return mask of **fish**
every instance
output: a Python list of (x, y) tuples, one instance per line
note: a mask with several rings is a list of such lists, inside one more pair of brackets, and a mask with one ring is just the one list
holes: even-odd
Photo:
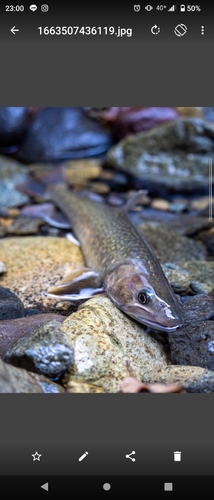
[(75, 236), (80, 243), (86, 267), (81, 270), (77, 270), (64, 280), (57, 286), (48, 289), (45, 295), (51, 297), (58, 297), (68, 300), (87, 299), (98, 293), (105, 293), (114, 304), (124, 313), (135, 320), (152, 329), (159, 330), (169, 333), (182, 326), (183, 320), (178, 300), (171, 287), (154, 252), (138, 230), (131, 221), (128, 215), (128, 211), (137, 201), (137, 197), (142, 196), (142, 191), (137, 193), (133, 200), (129, 201), (126, 206), (117, 207), (98, 202), (71, 190), (63, 183), (51, 184), (47, 191), (51, 199), (66, 216), (70, 223)]

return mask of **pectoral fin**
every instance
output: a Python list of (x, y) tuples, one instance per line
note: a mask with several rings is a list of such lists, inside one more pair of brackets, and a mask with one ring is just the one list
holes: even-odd
[(71, 273), (64, 278), (59, 285), (49, 288), (47, 292), (43, 292), (44, 295), (49, 297), (60, 298), (64, 300), (68, 300), (73, 301), (85, 299), (89, 298), (96, 294), (104, 292), (103, 286), (101, 282), (98, 274), (92, 270), (87, 268), (82, 268)]

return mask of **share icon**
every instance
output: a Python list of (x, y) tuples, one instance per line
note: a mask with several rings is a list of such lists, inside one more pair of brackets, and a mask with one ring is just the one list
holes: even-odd
[(128, 458), (134, 462), (135, 460), (135, 458), (130, 455), (132, 455), (136, 453), (137, 452), (133, 451), (129, 454), (126, 454), (126, 458)]

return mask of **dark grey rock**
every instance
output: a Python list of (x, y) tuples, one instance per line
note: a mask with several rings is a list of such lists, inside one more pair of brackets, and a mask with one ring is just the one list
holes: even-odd
[(35, 118), (28, 130), (26, 137), (16, 155), (17, 158), (26, 161), (47, 161), (87, 157), (101, 154), (106, 152), (109, 147), (113, 144), (110, 133), (98, 122), (88, 117), (81, 107), (47, 107), (42, 109), (37, 113)]
[(122, 140), (111, 148), (108, 152), (105, 159), (106, 164), (113, 166), (135, 177), (140, 180), (144, 189), (149, 189), (150, 192), (176, 192), (181, 191), (190, 193), (196, 190), (202, 190), (207, 191), (208, 173), (208, 155), (214, 152), (214, 124), (200, 118), (180, 118), (152, 129), (147, 132), (142, 132), (128, 137)]
[(170, 353), (171, 360), (173, 364), (184, 365), (191, 365), (206, 368), (214, 371), (214, 321), (210, 320), (196, 322), (197, 321), (191, 322), (187, 326), (177, 330), (178, 331), (169, 335)]
[(0, 360), (0, 393), (64, 393), (65, 391), (62, 386), (56, 383), (41, 375), (35, 373), (31, 373), (23, 369), (15, 367), (11, 365), (7, 364)]
[(133, 223), (138, 224), (148, 221), (154, 222), (155, 221), (164, 223), (166, 226), (182, 235), (190, 236), (199, 231), (203, 229), (209, 228), (214, 226), (214, 221), (212, 222), (208, 221), (208, 216), (201, 217), (203, 216), (192, 215), (187, 213), (183, 213), (177, 214), (166, 211), (160, 210), (153, 208), (144, 208), (143, 212), (129, 212), (129, 216)]
[(184, 326), (187, 326), (189, 324), (193, 324), (194, 322), (199, 323), (199, 322), (209, 320), (214, 318), (214, 300), (208, 295), (199, 294), (191, 297), (186, 297), (182, 305), (182, 313), (184, 320)]
[(0, 107), (0, 147), (6, 147), (20, 142), (27, 128), (27, 122), (28, 112), (29, 112), (27, 107)]
[(196, 294), (213, 294), (214, 288), (214, 261), (199, 260), (201, 259), (191, 260), (189, 259), (189, 255), (187, 254), (188, 260), (184, 261), (185, 262), (180, 262), (180, 267), (184, 270), (188, 271), (190, 278), (190, 283), (191, 291)]
[(37, 328), (42, 324), (54, 319), (61, 323), (64, 321), (65, 317), (59, 314), (50, 313), (46, 313), (40, 314), (40, 311), (37, 309), (25, 309), (25, 317), (18, 318), (14, 319), (2, 320), (0, 323), (0, 357), (2, 357), (13, 345), (18, 339), (23, 337), (27, 335)]
[(0, 207), (7, 207), (9, 208), (16, 207), (29, 201), (29, 197), (27, 195), (20, 192), (16, 189), (16, 185), (23, 183), (26, 179), (27, 173), (26, 167), (15, 160), (2, 155), (0, 157)]
[(11, 364), (25, 369), (34, 372), (42, 374), (53, 379), (58, 377), (72, 364), (74, 355), (73, 348), (66, 343), (64, 334), (60, 322), (53, 320), (41, 325), (26, 336), (18, 340), (5, 354), (3, 358), (4, 361)]
[(11, 319), (20, 318), (24, 316), (25, 315), (25, 311), (24, 306), (22, 302), (16, 294), (11, 291), (7, 288), (3, 287), (0, 286), (0, 320), (7, 320)]

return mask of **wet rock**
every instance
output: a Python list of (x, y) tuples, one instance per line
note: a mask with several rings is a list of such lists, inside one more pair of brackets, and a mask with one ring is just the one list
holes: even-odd
[(4, 147), (14, 145), (20, 142), (27, 128), (27, 119), (29, 111), (27, 107), (0, 107), (0, 147)]
[(208, 217), (194, 216), (186, 213), (176, 214), (164, 211), (151, 208), (145, 208), (141, 213), (130, 212), (129, 215), (132, 221), (136, 224), (142, 224), (142, 222), (148, 221), (155, 222), (155, 221), (164, 223), (166, 226), (182, 235), (190, 236), (202, 229), (209, 228), (213, 224), (206, 218)]
[(178, 117), (178, 113), (175, 108), (165, 107), (110, 107), (108, 108), (86, 108), (88, 115), (94, 117), (110, 127), (116, 138), (122, 138), (128, 135), (136, 133), (140, 131), (148, 130), (161, 124), (177, 118)]
[(174, 109), (176, 109), (180, 116), (184, 116), (191, 117), (195, 116), (196, 117), (203, 118), (204, 116), (204, 108), (202, 107), (177, 107)]
[(21, 235), (25, 235), (36, 234), (38, 231), (41, 225), (44, 224), (43, 220), (36, 218), (29, 217), (25, 215), (21, 215), (16, 218), (15, 218), (13, 222), (7, 229), (7, 234)]
[(4, 263), (0, 261), (0, 274), (7, 272), (7, 269)]
[(214, 257), (214, 229), (212, 226), (212, 228), (206, 231), (203, 231), (198, 234), (197, 239), (197, 240), (202, 242), (206, 247), (208, 251), (210, 256)]
[(57, 378), (72, 364), (73, 358), (73, 350), (71, 346), (67, 346), (61, 329), (61, 325), (57, 320), (53, 320), (42, 324), (24, 337), (19, 339), (5, 354), (3, 358), (4, 361), (18, 367), (34, 372), (42, 374), (53, 379)]
[(206, 196), (201, 196), (194, 199), (190, 202), (190, 208), (199, 212), (204, 210), (208, 208), (209, 206), (210, 201), (210, 197), (208, 195)]
[(209, 294), (210, 296), (214, 296), (214, 287), (213, 283), (214, 277), (214, 263), (210, 261), (187, 261), (183, 262), (180, 262), (179, 265), (171, 263), (162, 264), (163, 270), (168, 280), (173, 288), (175, 292), (179, 293), (184, 292), (191, 294)]
[(164, 366), (168, 363), (168, 359), (161, 344), (146, 333), (146, 329), (141, 325), (124, 315), (107, 297), (101, 295), (91, 299), (84, 303), (79, 307), (77, 312), (69, 316), (62, 324), (62, 328), (70, 341), (74, 347), (74, 363), (64, 374), (62, 382), (63, 386), (67, 387), (68, 382), (72, 380), (90, 383), (97, 385), (107, 392), (115, 392), (119, 390), (119, 384), (129, 373), (129, 366), (134, 376), (139, 377), (144, 366), (149, 364), (152, 369), (156, 371), (156, 366)]
[(105, 153), (112, 143), (112, 139), (110, 133), (98, 122), (88, 117), (81, 107), (45, 107), (38, 112), (34, 120), (29, 128), (26, 136), (16, 155), (17, 158), (23, 161), (36, 162), (88, 157)]
[(84, 263), (81, 251), (78, 247), (66, 239), (58, 237), (27, 236), (23, 237), (8, 237), (1, 240), (1, 259), (4, 261), (8, 271), (0, 277), (2, 286), (8, 287), (19, 296), (26, 308), (36, 307), (42, 312), (54, 312), (54, 306), (60, 299), (51, 299), (43, 296), (42, 292), (61, 281), (61, 279), (78, 267), (83, 267)]
[(8, 288), (7, 288), (0, 286), (0, 320), (5, 320), (18, 318), (23, 317), (25, 313), (24, 306), (22, 302), (19, 297)]
[(102, 170), (101, 166), (99, 161), (95, 160), (90, 160), (84, 159), (86, 160), (79, 160), (75, 161), (65, 162), (64, 167), (64, 174), (66, 183), (71, 186), (82, 186), (88, 182), (88, 180), (95, 179), (99, 178), (101, 174)]
[(207, 217), (210, 223), (213, 224), (214, 205), (214, 201), (213, 203), (209, 203), (209, 206), (205, 207), (204, 209), (199, 212), (200, 215), (204, 217)]
[(214, 121), (214, 107), (204, 107), (204, 115), (207, 120)]
[(163, 263), (171, 262), (174, 263), (178, 263), (185, 260), (188, 255), (188, 260), (204, 260), (206, 257), (206, 250), (202, 243), (193, 240), (185, 236), (179, 235), (177, 232), (170, 229), (164, 224), (159, 222), (148, 222), (137, 226), (138, 228), (153, 250), (158, 258)]
[[(188, 271), (191, 277), (190, 281), (190, 285), (193, 292), (197, 294), (212, 294), (214, 290), (214, 261), (208, 261), (198, 260), (192, 261), (188, 260), (179, 264), (181, 268)], [(188, 257), (189, 260), (189, 254)]]
[(164, 272), (164, 273), (173, 289), (175, 293), (181, 293), (189, 290), (190, 285), (191, 281), (191, 276), (188, 271), (184, 270), (183, 271), (180, 267), (173, 264), (162, 264), (161, 266)]
[(207, 320), (209, 321), (199, 321), (199, 323), (190, 323), (185, 327), (181, 328), (171, 335), (169, 339), (170, 349), (170, 356), (173, 364), (186, 365), (199, 366), (214, 371), (214, 321)]
[(183, 388), (186, 392), (195, 393), (210, 393), (214, 392), (214, 372), (210, 370), (196, 366), (185, 366), (169, 365), (163, 368), (158, 368), (153, 372), (146, 367), (142, 373), (142, 381), (146, 383), (162, 383), (166, 384), (179, 383)]
[(25, 181), (26, 177), (26, 168), (15, 160), (1, 156), (0, 157), (0, 207), (16, 207), (29, 201), (28, 196), (16, 190), (16, 185)]
[(214, 125), (211, 123), (199, 118), (180, 118), (167, 123), (146, 132), (136, 134), (123, 139), (108, 151), (105, 158), (106, 164), (128, 173), (140, 180), (144, 189), (149, 189), (150, 192), (176, 192), (181, 191), (190, 193), (196, 190), (207, 190), (208, 184), (208, 159), (207, 155), (214, 151)]
[(58, 384), (51, 381), (47, 378), (43, 376), (33, 373), (27, 372), (26, 370), (9, 365), (0, 360), (0, 393), (61, 393), (65, 392), (63, 388)]
[(151, 206), (152, 208), (157, 209), (162, 211), (165, 210), (163, 211), (168, 211), (169, 209), (169, 202), (167, 200), (161, 199), (160, 199), (157, 198), (152, 201)]
[[(184, 320), (184, 326), (190, 324), (197, 323), (211, 319), (214, 319), (214, 301), (210, 296), (201, 294), (191, 297), (187, 297), (183, 298), (182, 313)], [(170, 341), (174, 339), (170, 337)], [(175, 337), (176, 340), (176, 334)]]
[(0, 357), (2, 357), (12, 346), (18, 339), (26, 336), (29, 334), (37, 327), (52, 320), (55, 320), (61, 323), (64, 321), (65, 317), (59, 314), (49, 313), (45, 314), (35, 314), (32, 316), (24, 317), (11, 320), (4, 320), (0, 322)]
[(69, 393), (105, 393), (105, 391), (100, 387), (94, 384), (84, 383), (79, 381), (75, 381), (72, 379), (67, 383), (66, 392)]

